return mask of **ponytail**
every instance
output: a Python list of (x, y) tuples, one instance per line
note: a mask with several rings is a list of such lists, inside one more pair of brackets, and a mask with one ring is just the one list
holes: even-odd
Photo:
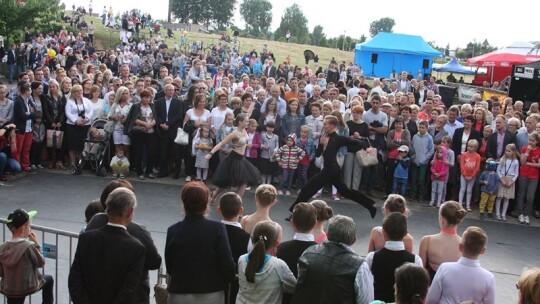
[(258, 270), (264, 265), (266, 250), (265, 241), (267, 240), (266, 236), (261, 235), (255, 245), (253, 249), (249, 255), (249, 260), (247, 264), (245, 272), (246, 280), (251, 283), (255, 283), (255, 275)]

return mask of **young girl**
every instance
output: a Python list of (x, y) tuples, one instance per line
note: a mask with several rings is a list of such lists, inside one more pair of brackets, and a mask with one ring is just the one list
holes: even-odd
[(455, 183), (457, 171), (457, 167), (455, 165), (455, 154), (453, 150), (451, 149), (452, 143), (452, 138), (448, 136), (444, 136), (441, 141), (441, 145), (447, 148), (447, 156), (446, 160), (449, 167), (449, 169), (447, 181), (444, 188), (443, 199), (447, 200), (446, 199), (446, 195), (448, 187), (449, 184), (452, 188)]
[(248, 142), (246, 150), (246, 157), (254, 166), (258, 167), (258, 152), (261, 145), (261, 134), (256, 131), (258, 124), (255, 119), (249, 119), (249, 126), (247, 130), (248, 138)]
[(478, 140), (470, 140), (467, 144), (467, 151), (461, 155), (460, 164), (461, 173), (459, 199), (459, 203), (463, 204), (464, 197), (466, 193), (466, 209), (469, 213), (471, 210), (470, 205), (472, 194), (473, 187), (475, 183), (476, 177), (480, 170), (481, 161), (480, 156), (476, 151), (478, 147)]
[(289, 135), (294, 134), (298, 137), (300, 132), (300, 127), (305, 124), (305, 116), (299, 113), (299, 101), (295, 98), (290, 99), (288, 104), (286, 113), (283, 117), (281, 123), (282, 138), (286, 139)]
[[(496, 220), (502, 221), (506, 221), (506, 214), (510, 199), (515, 199), (515, 182), (517, 181), (519, 174), (519, 155), (515, 144), (508, 144), (505, 149), (505, 153), (501, 158), (497, 169), (497, 173), (500, 179), (500, 183), (495, 206), (496, 216)], [(502, 211), (500, 210), (501, 200), (503, 203)]]
[(208, 174), (209, 163), (204, 158), (213, 147), (213, 143), (210, 137), (210, 130), (208, 126), (203, 126), (198, 130), (197, 135), (193, 140), (192, 147), (192, 155), (195, 156), (195, 166), (197, 173), (197, 180), (202, 180), (205, 184)]
[(279, 146), (279, 140), (278, 136), (274, 134), (275, 122), (270, 120), (266, 125), (266, 131), (261, 134), (261, 150), (259, 162), (259, 169), (261, 173), (262, 177), (261, 184), (271, 184), (273, 175), (274, 175), (278, 168), (275, 159), (272, 159), (274, 154), (277, 150)]
[(529, 216), (531, 213), (536, 189), (540, 175), (540, 134), (536, 133), (529, 134), (529, 142), (528, 146), (522, 148), (520, 159), (520, 169), (518, 181), (519, 181), (518, 206), (519, 217), (518, 219), (521, 224), (530, 224)]
[(446, 183), (448, 179), (449, 167), (447, 159), (447, 153), (448, 149), (443, 145), (441, 145), (436, 148), (435, 157), (431, 163), (431, 170), (432, 190), (431, 201), (429, 204), (430, 207), (436, 205), (438, 209), (444, 201), (444, 196), (446, 187)]
[(300, 160), (298, 168), (297, 181), (297, 187), (299, 192), (303, 185), (307, 182), (307, 178), (309, 167), (311, 162), (315, 156), (315, 146), (313, 140), (309, 135), (310, 133), (310, 129), (308, 125), (303, 125), (300, 129), (300, 138), (297, 139), (296, 145), (305, 151), (304, 157)]
[[(234, 122), (234, 114), (231, 112), (225, 114), (224, 122), (223, 123), (220, 127), (217, 133), (216, 143), (217, 141), (217, 143), (221, 142), (236, 129), (233, 124)], [(222, 146), (219, 152), (219, 160), (221, 161), (229, 154), (232, 149), (232, 143), (229, 143)]]
[[(408, 210), (405, 198), (403, 196), (396, 194), (390, 194), (385, 202), (383, 206), (383, 212), (385, 216), (391, 213), (396, 212), (401, 213), (406, 216), (408, 215)], [(385, 240), (383, 234), (382, 226), (377, 226), (372, 229), (369, 242), (368, 249), (368, 253), (370, 252), (379, 250), (383, 248), (385, 244)], [(405, 246), (405, 250), (412, 253), (414, 248), (414, 241), (413, 237), (408, 233), (403, 239)]]
[(282, 177), (280, 185), (280, 189), (278, 192), (279, 195), (283, 195), (285, 190), (285, 195), (290, 195), (291, 187), (294, 175), (300, 161), (304, 156), (306, 152), (296, 145), (296, 137), (294, 133), (287, 136), (286, 140), (286, 144), (280, 148), (277, 153), (277, 160), (279, 165), (282, 169)]
[(270, 255), (270, 252), (275, 250), (278, 244), (278, 232), (274, 223), (270, 221), (264, 221), (256, 224), (251, 237), (251, 240), (255, 245), (251, 253), (245, 254), (238, 259), (238, 265), (239, 291), (237, 297), (237, 303), (268, 303), (281, 304), (284, 292), (289, 293), (293, 293), (296, 285), (296, 279), (286, 263), (282, 260)]
[(325, 201), (321, 200), (314, 200), (310, 203), (315, 207), (317, 214), (317, 218), (316, 223), (312, 230), (311, 235), (312, 233), (315, 239), (315, 242), (319, 244), (327, 241), (327, 235), (324, 229), (325, 224), (333, 215), (333, 209), (327, 205)]
[(128, 158), (124, 156), (124, 152), (122, 148), (119, 148), (116, 154), (111, 160), (110, 166), (113, 172), (113, 177), (116, 178), (118, 177), (122, 179), (129, 173), (129, 169), (130, 165)]

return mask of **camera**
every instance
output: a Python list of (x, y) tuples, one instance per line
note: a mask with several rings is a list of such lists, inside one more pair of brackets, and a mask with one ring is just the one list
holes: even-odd
[(80, 112), (79, 112), (78, 116), (83, 119), (85, 119), (85, 110), (84, 110)]

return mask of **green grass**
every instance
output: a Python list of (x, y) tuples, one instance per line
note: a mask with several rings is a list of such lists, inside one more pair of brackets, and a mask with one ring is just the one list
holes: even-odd
[[(304, 50), (309, 49), (319, 56), (319, 63), (323, 68), (327, 68), (333, 56), (337, 62), (345, 61), (347, 63), (354, 59), (354, 53), (340, 50), (307, 45), (247, 38), (239, 38), (239, 44), (240, 52), (250, 51), (254, 48), (257, 52), (261, 52), (266, 47), (273, 52), (277, 62), (283, 62), (287, 56), (291, 55), (291, 63), (303, 67), (305, 63), (303, 54)], [(94, 24), (96, 28), (94, 41), (97, 49), (110, 49), (114, 47), (119, 40), (119, 36), (118, 31), (107, 31), (101, 24), (101, 19), (94, 17), (86, 17), (87, 19), (94, 20)], [(189, 32), (188, 37), (189, 41), (201, 41), (205, 47), (212, 45), (217, 45), (220, 41), (220, 35), (214, 34), (207, 34), (199, 32)], [(181, 32), (174, 32), (176, 39), (166, 39), (166, 43), (170, 49), (174, 46), (175, 40), (179, 45)], [(149, 37), (149, 31), (146, 29), (141, 32), (145, 37)], [(161, 29), (161, 37), (166, 36), (166, 30)], [(315, 68), (314, 62), (311, 60), (309, 65), (311, 69)]]

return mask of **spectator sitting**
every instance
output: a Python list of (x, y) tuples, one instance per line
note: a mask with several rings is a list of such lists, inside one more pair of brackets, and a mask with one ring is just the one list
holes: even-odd
[(419, 256), (406, 251), (403, 240), (407, 233), (407, 219), (402, 213), (394, 212), (385, 217), (383, 224), (383, 234), (386, 241), (384, 247), (375, 252), (370, 252), (366, 257), (366, 263), (370, 268), (373, 274), (374, 282), (374, 291), (375, 299), (384, 301), (388, 303), (394, 302), (394, 273), (396, 269), (405, 263), (414, 263), (419, 266), (423, 266), (421, 258)]
[[(430, 281), (427, 271), (423, 268), (411, 263), (406, 263), (396, 269), (394, 276), (395, 282), (395, 304), (421, 304), (426, 303), (425, 300), (428, 290)], [(372, 304), (386, 304), (383, 302), (378, 300), (371, 303)]]

